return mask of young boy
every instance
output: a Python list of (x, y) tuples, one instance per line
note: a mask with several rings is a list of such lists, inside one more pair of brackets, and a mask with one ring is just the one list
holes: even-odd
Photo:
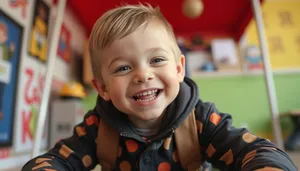
[(23, 167), (22, 171), (91, 170), (97, 165), (101, 151), (97, 151), (102, 140), (104, 141), (114, 134), (107, 133), (106, 137), (98, 137), (98, 127), (105, 123), (117, 133), (118, 153), (112, 170), (157, 170), (161, 171), (170, 170), (183, 170), (181, 162), (184, 158), (178, 158), (177, 148), (174, 133), (190, 115), (194, 117), (198, 132), (196, 138), (200, 145), (198, 148), (202, 155), (202, 160), (210, 162), (213, 166), (222, 170), (245, 170), (249, 171), (258, 170), (286, 170), (293, 171), (297, 170), (288, 155), (271, 143), (250, 133), (245, 129), (237, 129), (232, 126), (230, 115), (219, 112), (212, 103), (206, 103), (198, 98), (197, 86), (192, 80), (185, 78), (184, 69), (185, 60), (176, 43), (174, 34), (170, 25), (158, 10), (148, 6), (138, 5), (134, 6), (128, 5), (107, 11), (95, 24), (90, 37), (89, 44), (93, 72), (95, 77), (93, 84), (99, 95), (95, 108), (87, 113), (83, 122), (75, 127), (73, 136), (58, 142), (55, 147), (48, 152), (30, 161)]

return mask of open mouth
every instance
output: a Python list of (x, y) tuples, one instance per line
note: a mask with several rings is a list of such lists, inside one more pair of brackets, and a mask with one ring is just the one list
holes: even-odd
[(154, 89), (150, 90), (144, 91), (133, 96), (133, 99), (137, 101), (146, 102), (154, 100), (155, 98), (159, 96), (159, 94), (164, 90), (160, 89)]

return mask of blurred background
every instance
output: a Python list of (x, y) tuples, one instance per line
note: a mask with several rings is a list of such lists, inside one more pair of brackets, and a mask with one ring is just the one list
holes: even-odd
[[(154, 6), (158, 6), (174, 29), (179, 47), (186, 56), (187, 66), (186, 74), (198, 84), (200, 98), (206, 101), (213, 101), (221, 112), (230, 113), (233, 117), (233, 125), (237, 127), (245, 127), (259, 136), (275, 141), (274, 126), (279, 128), (280, 138), (295, 162), (300, 163), (300, 96), (300, 0), (267, 0), (261, 1), (266, 43), (272, 81), (275, 89), (270, 90), (266, 85), (263, 55), (258, 38), (258, 34), (251, 4), (251, 0), (188, 0), (113, 0), (108, 1), (94, 0), (67, 0), (63, 13), (59, 13), (58, 6), (61, 0), (2, 0), (0, 4), (0, 153), (0, 170), (7, 170), (16, 171), (31, 158), (38, 118), (43, 97), (46, 76), (52, 60), (54, 68), (47, 100), (46, 122), (43, 126), (43, 134), (41, 144), (42, 151), (48, 150), (57, 140), (71, 135), (75, 124), (81, 121), (85, 113), (95, 105), (97, 94), (92, 88), (91, 81), (92, 77), (90, 59), (87, 48), (87, 40), (94, 23), (105, 11), (125, 3), (134, 4), (141, 2), (146, 2)], [(274, 113), (272, 109), (268, 91), (273, 91), (278, 122), (274, 118)], [(51, 41), (57, 41), (57, 47), (50, 47)], [(62, 18), (62, 24), (57, 24), (58, 17)]]

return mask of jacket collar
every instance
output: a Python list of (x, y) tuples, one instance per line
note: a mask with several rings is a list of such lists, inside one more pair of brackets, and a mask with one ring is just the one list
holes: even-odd
[[(199, 99), (198, 96), (198, 89), (195, 83), (190, 79), (186, 77), (182, 83), (180, 83), (180, 90), (177, 96), (173, 102), (168, 106), (164, 115), (162, 123), (164, 123), (160, 128), (158, 135), (153, 139), (160, 139), (170, 134), (170, 132), (176, 129), (183, 121), (194, 108)], [(110, 125), (119, 132), (121, 135), (137, 139), (137, 140), (144, 141), (141, 137), (137, 135), (133, 127), (128, 120), (127, 115), (121, 112), (113, 105), (111, 101), (106, 101), (99, 96), (98, 97), (96, 107), (96, 111), (101, 117), (103, 119)]]

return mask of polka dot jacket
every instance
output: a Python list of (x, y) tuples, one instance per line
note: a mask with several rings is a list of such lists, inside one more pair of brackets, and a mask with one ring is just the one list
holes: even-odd
[(198, 98), (198, 91), (195, 83), (191, 80), (185, 77), (185, 81), (180, 85), (180, 91), (176, 99), (167, 107), (163, 120), (163, 125), (160, 127), (159, 132), (155, 137), (148, 139), (139, 136), (128, 121), (126, 115), (117, 110), (111, 102), (107, 102), (100, 98), (98, 98), (96, 107), (85, 115), (83, 122), (75, 126), (73, 136), (59, 141), (50, 151), (29, 161), (22, 169), (22, 171), (78, 171), (91, 170), (98, 164), (96, 139), (100, 119), (103, 119), (110, 125), (120, 133), (119, 144), (119, 151), (114, 168), (115, 171), (133, 171), (137, 170), (144, 171), (179, 171), (183, 170), (180, 163), (173, 132), (183, 121), (190, 112), (195, 109), (196, 118), (200, 148), (204, 161), (211, 163), (213, 167), (223, 170), (234, 171), (296, 171), (297, 169), (287, 154), (266, 139), (260, 138), (250, 132), (246, 128), (238, 129), (232, 126), (232, 120), (230, 114), (220, 113), (212, 103), (206, 103)]

